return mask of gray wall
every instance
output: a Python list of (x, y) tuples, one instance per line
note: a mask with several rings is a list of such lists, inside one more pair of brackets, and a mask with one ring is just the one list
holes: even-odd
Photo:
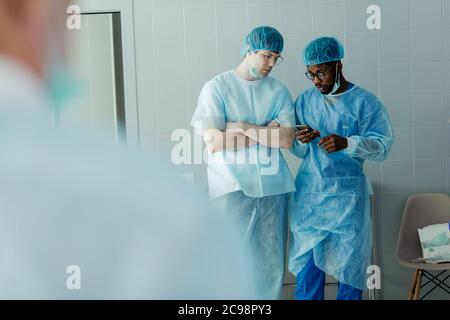
[[(374, 221), (378, 231), (379, 264), (382, 269), (382, 299), (406, 299), (413, 272), (400, 266), (395, 259), (395, 247), (403, 206), (408, 195), (414, 192), (449, 192), (449, 149), (450, 92), (450, 0), (336, 0), (332, 1), (302, 0), (134, 0), (134, 18), (139, 120), (139, 137), (142, 149), (148, 151), (157, 150), (161, 159), (170, 163), (170, 150), (174, 143), (170, 141), (170, 133), (177, 128), (189, 128), (189, 123), (202, 85), (213, 76), (236, 66), (240, 62), (240, 43), (250, 29), (259, 25), (272, 25), (282, 32), (286, 39), (285, 63), (272, 74), (287, 85), (294, 97), (311, 84), (305, 77), (299, 53), (306, 42), (319, 35), (334, 35), (342, 40), (347, 50), (347, 55), (344, 61), (344, 70), (349, 80), (372, 91), (384, 101), (390, 113), (397, 139), (389, 159), (383, 163), (367, 163), (366, 170), (375, 188), (377, 203), (377, 217)], [(369, 31), (366, 26), (366, 8), (373, 3), (381, 6), (382, 25), (380, 31)], [(197, 185), (206, 187), (205, 166), (173, 167), (178, 173), (194, 173)], [(300, 162), (289, 156), (290, 166), (294, 172)]]

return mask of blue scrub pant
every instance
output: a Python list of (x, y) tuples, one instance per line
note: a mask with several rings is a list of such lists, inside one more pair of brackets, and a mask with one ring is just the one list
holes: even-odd
[[(325, 273), (315, 265), (313, 255), (311, 257), (303, 269), (298, 273), (296, 281), (297, 285), (295, 295), (296, 300), (324, 300), (325, 277)], [(338, 287), (337, 300), (362, 300), (362, 290), (350, 286), (342, 283), (338, 283)]]

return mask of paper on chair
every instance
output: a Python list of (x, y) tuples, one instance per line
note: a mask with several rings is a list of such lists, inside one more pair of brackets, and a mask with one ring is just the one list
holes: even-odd
[(417, 260), (416, 262), (419, 262), (434, 263), (450, 262), (450, 223), (444, 223), (442, 224), (438, 224), (426, 226), (418, 229), (419, 236), (422, 248), (423, 258)]

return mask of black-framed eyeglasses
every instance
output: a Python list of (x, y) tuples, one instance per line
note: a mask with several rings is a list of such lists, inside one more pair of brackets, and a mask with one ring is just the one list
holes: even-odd
[(337, 66), (337, 63), (331, 66), (325, 71), (324, 72), (320, 71), (316, 73), (315, 74), (309, 71), (305, 72), (306, 77), (310, 80), (313, 81), (315, 77), (322, 81), (324, 80), (326, 75), (333, 67)]
[(285, 59), (281, 56), (276, 57), (272, 55), (266, 54), (260, 51), (257, 52), (261, 53), (264, 58), (266, 62), (270, 61), (270, 59), (274, 59), (274, 65), (280, 65), (284, 60)]

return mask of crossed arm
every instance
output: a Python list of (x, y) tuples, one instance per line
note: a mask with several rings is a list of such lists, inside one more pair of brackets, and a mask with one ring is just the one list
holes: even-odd
[(203, 133), (203, 138), (209, 152), (212, 153), (225, 150), (238, 150), (243, 148), (247, 148), (253, 145), (260, 144), (268, 147), (289, 149), (292, 146), (294, 137), (294, 129), (289, 127), (281, 127), (279, 123), (273, 121), (266, 126), (259, 126), (243, 122), (230, 122), (226, 124), (226, 131), (221, 131), (217, 129), (206, 129)]

